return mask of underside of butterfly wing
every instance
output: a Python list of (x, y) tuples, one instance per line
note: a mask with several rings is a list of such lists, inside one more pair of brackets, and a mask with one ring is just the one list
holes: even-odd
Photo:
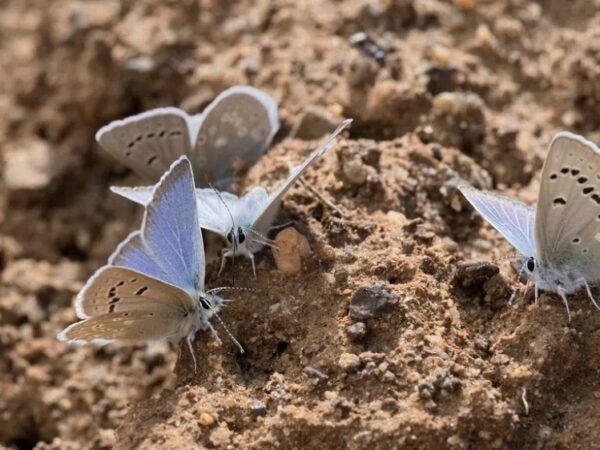
[(197, 179), (201, 185), (206, 171), (209, 175), (215, 188), (226, 191), (234, 180), (236, 159), (246, 165), (251, 165), (264, 153), (280, 126), (277, 117), (277, 105), (275, 101), (259, 90), (244, 86), (236, 86), (221, 93), (203, 112), (191, 158)]
[(96, 135), (96, 140), (105, 150), (122, 163), (140, 175), (150, 180), (158, 180), (163, 173), (168, 170), (173, 161), (182, 155), (189, 155), (191, 150), (190, 130), (188, 124), (190, 119), (185, 112), (177, 108), (158, 108), (121, 120), (115, 121), (100, 129)]
[(535, 232), (538, 256), (541, 264), (558, 270), (567, 278), (583, 277), (589, 282), (600, 279), (600, 271), (598, 267), (600, 260), (600, 150), (591, 142), (571, 133), (564, 132), (556, 135), (552, 142), (543, 168), (537, 213)]
[(462, 186), (458, 188), (475, 209), (506, 239), (518, 250), (524, 255), (530, 257), (535, 255), (535, 239), (534, 234), (536, 210), (519, 201), (489, 192), (478, 190), (468, 186)]
[(123, 312), (135, 310), (150, 303), (157, 304), (183, 311), (193, 311), (195, 307), (195, 302), (188, 294), (174, 286), (141, 273), (124, 267), (105, 266), (99, 270), (87, 283), (77, 297), (75, 308), (78, 317), (83, 319), (116, 312)]
[(311, 153), (307, 159), (301, 164), (291, 169), (287, 179), (277, 188), (271, 193), (263, 208), (257, 213), (252, 228), (261, 234), (265, 234), (270, 228), (277, 215), (283, 197), (287, 191), (302, 174), (306, 168), (327, 151), (331, 146), (334, 139), (346, 128), (352, 123), (352, 119), (345, 119), (332, 134), (328, 136), (324, 143)]

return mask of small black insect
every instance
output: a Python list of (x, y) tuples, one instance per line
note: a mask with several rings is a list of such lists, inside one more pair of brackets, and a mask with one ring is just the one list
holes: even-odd
[(349, 37), (349, 41), (352, 46), (360, 50), (365, 54), (373, 59), (382, 67), (385, 63), (385, 52), (377, 45), (373, 39), (363, 32), (358, 32)]

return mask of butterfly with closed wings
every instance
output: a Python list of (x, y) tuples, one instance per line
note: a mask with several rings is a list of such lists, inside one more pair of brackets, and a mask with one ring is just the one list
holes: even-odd
[[(535, 282), (535, 301), (537, 305), (539, 289), (557, 293), (565, 305), (569, 322), (572, 318), (566, 296), (584, 287), (589, 298), (596, 308), (600, 309), (591, 292), (590, 285), (600, 280), (600, 151), (596, 145), (580, 136), (567, 132), (560, 132), (553, 138), (543, 168), (537, 207), (530, 207), (521, 202), (491, 193), (464, 186), (459, 188), (476, 210), (487, 220), (518, 250), (525, 256), (519, 274), (525, 273)], [(514, 292), (510, 301), (514, 300)]]
[(185, 336), (196, 368), (196, 359), (191, 345), (198, 330), (211, 330), (216, 338), (216, 333), (209, 321), (222, 307), (224, 300), (213, 293), (204, 291), (205, 266), (203, 242), (199, 227), (193, 174), (189, 160), (184, 155), (174, 162), (155, 187), (145, 210), (141, 230), (132, 233), (120, 244), (109, 260), (107, 265), (99, 269), (90, 279), (77, 296), (75, 307), (77, 316), (82, 320), (69, 326), (57, 336), (60, 340), (76, 344), (105, 344), (116, 341), (127, 343), (136, 343), (157, 340), (176, 342)]
[(247, 165), (253, 164), (267, 148), (279, 127), (276, 102), (260, 90), (246, 86), (235, 86), (222, 92), (201, 114), (190, 116), (180, 109), (172, 107), (154, 109), (122, 120), (115, 121), (100, 129), (96, 134), (96, 141), (111, 155), (141, 176), (153, 181), (157, 180), (179, 156), (186, 155), (191, 160), (197, 186), (205, 186), (203, 176), (206, 172), (218, 189), (229, 189), (234, 179), (237, 159)]
[[(221, 192), (208, 188), (195, 190), (198, 201), (198, 220), (200, 227), (219, 234), (227, 240), (229, 247), (223, 252), (220, 273), (223, 269), (227, 258), (238, 255), (243, 255), (251, 260), (254, 275), (256, 279), (254, 254), (269, 243), (266, 237), (273, 224), (280, 207), (284, 194), (302, 174), (306, 168), (329, 149), (333, 141), (353, 120), (347, 119), (342, 122), (333, 133), (328, 136), (323, 144), (313, 151), (303, 163), (291, 169), (287, 179), (269, 195), (263, 187), (255, 187), (242, 197), (226, 192)], [(112, 186), (112, 191), (133, 201), (145, 205), (150, 199), (151, 186), (130, 188)]]

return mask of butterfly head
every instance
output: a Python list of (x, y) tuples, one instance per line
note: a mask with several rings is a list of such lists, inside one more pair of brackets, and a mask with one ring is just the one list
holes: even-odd
[(226, 237), (228, 242), (233, 246), (238, 246), (244, 243), (246, 239), (246, 234), (242, 227), (232, 227), (228, 233)]
[(210, 293), (201, 292), (198, 299), (198, 303), (199, 307), (197, 309), (201, 317), (205, 320), (209, 320), (213, 316), (220, 310), (223, 305), (223, 299), (216, 294)]
[(574, 267), (567, 268), (563, 265), (549, 262), (538, 259), (530, 255), (523, 262), (523, 270), (528, 276), (534, 280), (539, 289), (560, 293), (569, 294), (585, 286), (585, 280), (581, 271)]

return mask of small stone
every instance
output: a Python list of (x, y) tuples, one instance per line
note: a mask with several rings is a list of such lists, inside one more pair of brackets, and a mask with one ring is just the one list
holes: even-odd
[(382, 377), (384, 381), (390, 383), (395, 381), (396, 379), (396, 377), (394, 373), (388, 370), (383, 374), (383, 377)]
[(202, 426), (207, 427), (212, 425), (216, 422), (213, 416), (207, 413), (202, 413), (198, 419), (198, 423)]
[(229, 429), (226, 424), (222, 424), (210, 432), (210, 441), (214, 446), (222, 448), (226, 446), (231, 443), (232, 432)]
[(341, 368), (348, 373), (355, 372), (360, 368), (361, 362), (358, 356), (354, 354), (350, 353), (342, 353), (339, 359), (338, 363)]
[(116, 441), (115, 431), (111, 429), (100, 429), (98, 432), (98, 444), (100, 448), (107, 449), (111, 449), (115, 447)]
[(374, 317), (379, 313), (387, 306), (398, 302), (398, 297), (387, 289), (382, 283), (371, 286), (363, 286), (357, 289), (352, 297), (349, 312), (350, 317), (355, 320), (366, 320)]
[(366, 335), (367, 329), (365, 323), (361, 322), (357, 322), (353, 324), (346, 327), (346, 333), (348, 337), (351, 341), (360, 341)]
[(497, 265), (489, 262), (460, 262), (457, 267), (457, 271), (454, 278), (455, 283), (457, 283), (462, 287), (466, 288), (475, 287), (479, 287), (499, 273), (499, 269)]
[(478, 0), (453, 0), (453, 3), (458, 7), (464, 10), (474, 10), (478, 5)]
[(45, 141), (39, 140), (34, 140), (8, 151), (5, 156), (5, 163), (3, 173), (5, 185), (8, 189), (15, 190), (35, 190), (42, 189), (48, 186), (51, 182), (59, 173), (62, 167), (61, 163)]
[(156, 61), (152, 57), (148, 56), (138, 56), (140, 57), (130, 58), (124, 62), (124, 68), (129, 71), (141, 73), (146, 73), (150, 72), (156, 68)]
[(256, 76), (260, 70), (260, 66), (258, 62), (255, 58), (248, 57), (243, 59), (240, 63), (242, 69), (247, 77), (250, 78)]
[(329, 377), (325, 374), (317, 369), (316, 369), (312, 367), (308, 366), (304, 368), (304, 373), (310, 377), (316, 379), (320, 381), (324, 381), (328, 379)]
[(252, 414), (256, 416), (262, 416), (266, 415), (266, 406), (260, 401), (256, 399), (255, 399), (250, 403), (249, 408)]
[(359, 186), (365, 183), (368, 177), (369, 172), (365, 164), (361, 160), (360, 158), (353, 158), (343, 162), (342, 171), (345, 177), (351, 184)]
[(334, 131), (338, 124), (338, 120), (330, 116), (326, 111), (316, 107), (308, 107), (302, 114), (295, 126), (291, 132), (291, 136), (304, 140), (316, 140)]
[(302, 270), (302, 260), (309, 255), (311, 251), (309, 243), (305, 236), (301, 234), (293, 227), (288, 227), (278, 233), (275, 239), (276, 248), (273, 248), (273, 254), (276, 266), (281, 273), (289, 276), (299, 274)]
[(397, 411), (398, 409), (398, 404), (396, 400), (392, 398), (388, 398), (384, 399), (381, 405), (381, 409), (385, 411), (392, 412), (392, 413)]

